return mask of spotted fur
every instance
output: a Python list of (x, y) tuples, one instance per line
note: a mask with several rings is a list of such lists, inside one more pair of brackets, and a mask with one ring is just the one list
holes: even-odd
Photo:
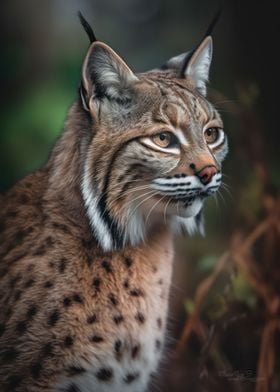
[[(173, 233), (181, 229), (193, 232), (197, 227), (203, 232), (202, 206), (205, 199), (216, 191), (221, 183), (221, 162), (227, 152), (227, 142), (220, 116), (205, 97), (212, 52), (212, 39), (208, 36), (191, 55), (182, 55), (170, 60), (165, 67), (136, 75), (112, 49), (100, 42), (92, 42), (84, 61), (79, 99), (70, 110), (62, 136), (57, 142), (47, 163), (43, 168), (21, 180), (0, 199), (0, 391), (31, 392), (48, 391), (63, 392), (99, 392), (146, 391), (151, 376), (157, 369), (163, 351), (173, 255)], [(175, 141), (168, 149), (155, 143), (155, 136), (163, 132), (171, 133)], [(218, 140), (213, 145), (206, 142), (204, 130), (211, 127), (220, 128)]]

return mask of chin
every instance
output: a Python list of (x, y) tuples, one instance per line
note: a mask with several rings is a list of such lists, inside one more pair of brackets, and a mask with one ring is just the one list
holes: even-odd
[(197, 198), (191, 201), (192, 202), (185, 203), (178, 207), (175, 214), (176, 215), (179, 217), (185, 218), (189, 218), (194, 217), (198, 215), (202, 209), (203, 205), (203, 202), (201, 198)]
[(187, 234), (192, 235), (196, 233), (201, 233), (199, 234), (204, 235), (204, 230), (203, 207), (203, 199), (199, 198), (195, 198), (192, 203), (187, 206), (181, 206), (181, 208), (178, 208), (177, 213), (173, 215), (172, 223), (171, 226), (174, 232), (178, 234)]

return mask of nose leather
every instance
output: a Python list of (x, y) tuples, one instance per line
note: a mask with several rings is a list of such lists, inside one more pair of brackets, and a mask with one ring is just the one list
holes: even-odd
[(198, 172), (197, 175), (202, 183), (202, 184), (207, 185), (211, 181), (213, 177), (217, 172), (217, 170), (215, 166), (211, 165), (205, 167)]

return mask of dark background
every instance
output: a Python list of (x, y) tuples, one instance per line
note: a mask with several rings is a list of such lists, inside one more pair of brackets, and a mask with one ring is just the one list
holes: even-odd
[[(76, 97), (81, 65), (88, 46), (87, 38), (79, 24), (76, 11), (81, 10), (92, 25), (99, 40), (104, 41), (120, 54), (136, 72), (147, 70), (163, 63), (170, 57), (192, 48), (202, 37), (211, 19), (222, 4), (223, 13), (214, 33), (214, 49), (209, 96), (223, 116), (230, 143), (230, 153), (224, 165), (225, 186), (216, 199), (208, 203), (206, 222), (207, 238), (179, 239), (171, 302), (170, 333), (166, 356), (154, 390), (182, 392), (223, 391), (250, 391), (263, 392), (280, 390), (279, 303), (280, 268), (279, 251), (279, 201), (277, 196), (280, 183), (279, 166), (279, 66), (280, 6), (273, 0), (263, 2), (234, 0), (229, 1), (183, 0), (76, 0), (24, 1), (1, 1), (0, 10), (1, 47), (0, 60), (1, 95), (0, 118), (0, 192), (4, 191), (27, 173), (39, 167), (46, 161), (51, 148), (60, 132), (68, 109)], [(220, 258), (228, 251), (225, 262)]]

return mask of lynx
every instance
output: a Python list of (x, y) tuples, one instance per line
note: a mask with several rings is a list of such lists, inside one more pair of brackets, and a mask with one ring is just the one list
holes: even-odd
[(46, 165), (20, 181), (0, 198), (0, 390), (4, 392), (37, 392), (41, 391), (70, 392), (142, 392), (147, 390), (151, 377), (157, 370), (164, 348), (168, 303), (173, 261), (173, 236), (179, 232), (203, 231), (202, 209), (205, 199), (216, 192), (222, 182), (221, 163), (227, 152), (227, 140), (219, 114), (206, 97), (206, 87), (212, 55), (212, 39), (209, 33), (195, 49), (172, 58), (162, 67), (136, 75), (121, 58), (106, 44), (96, 40), (87, 22), (82, 21), (92, 41), (83, 63), (78, 97), (69, 112), (62, 135), (55, 145)]

